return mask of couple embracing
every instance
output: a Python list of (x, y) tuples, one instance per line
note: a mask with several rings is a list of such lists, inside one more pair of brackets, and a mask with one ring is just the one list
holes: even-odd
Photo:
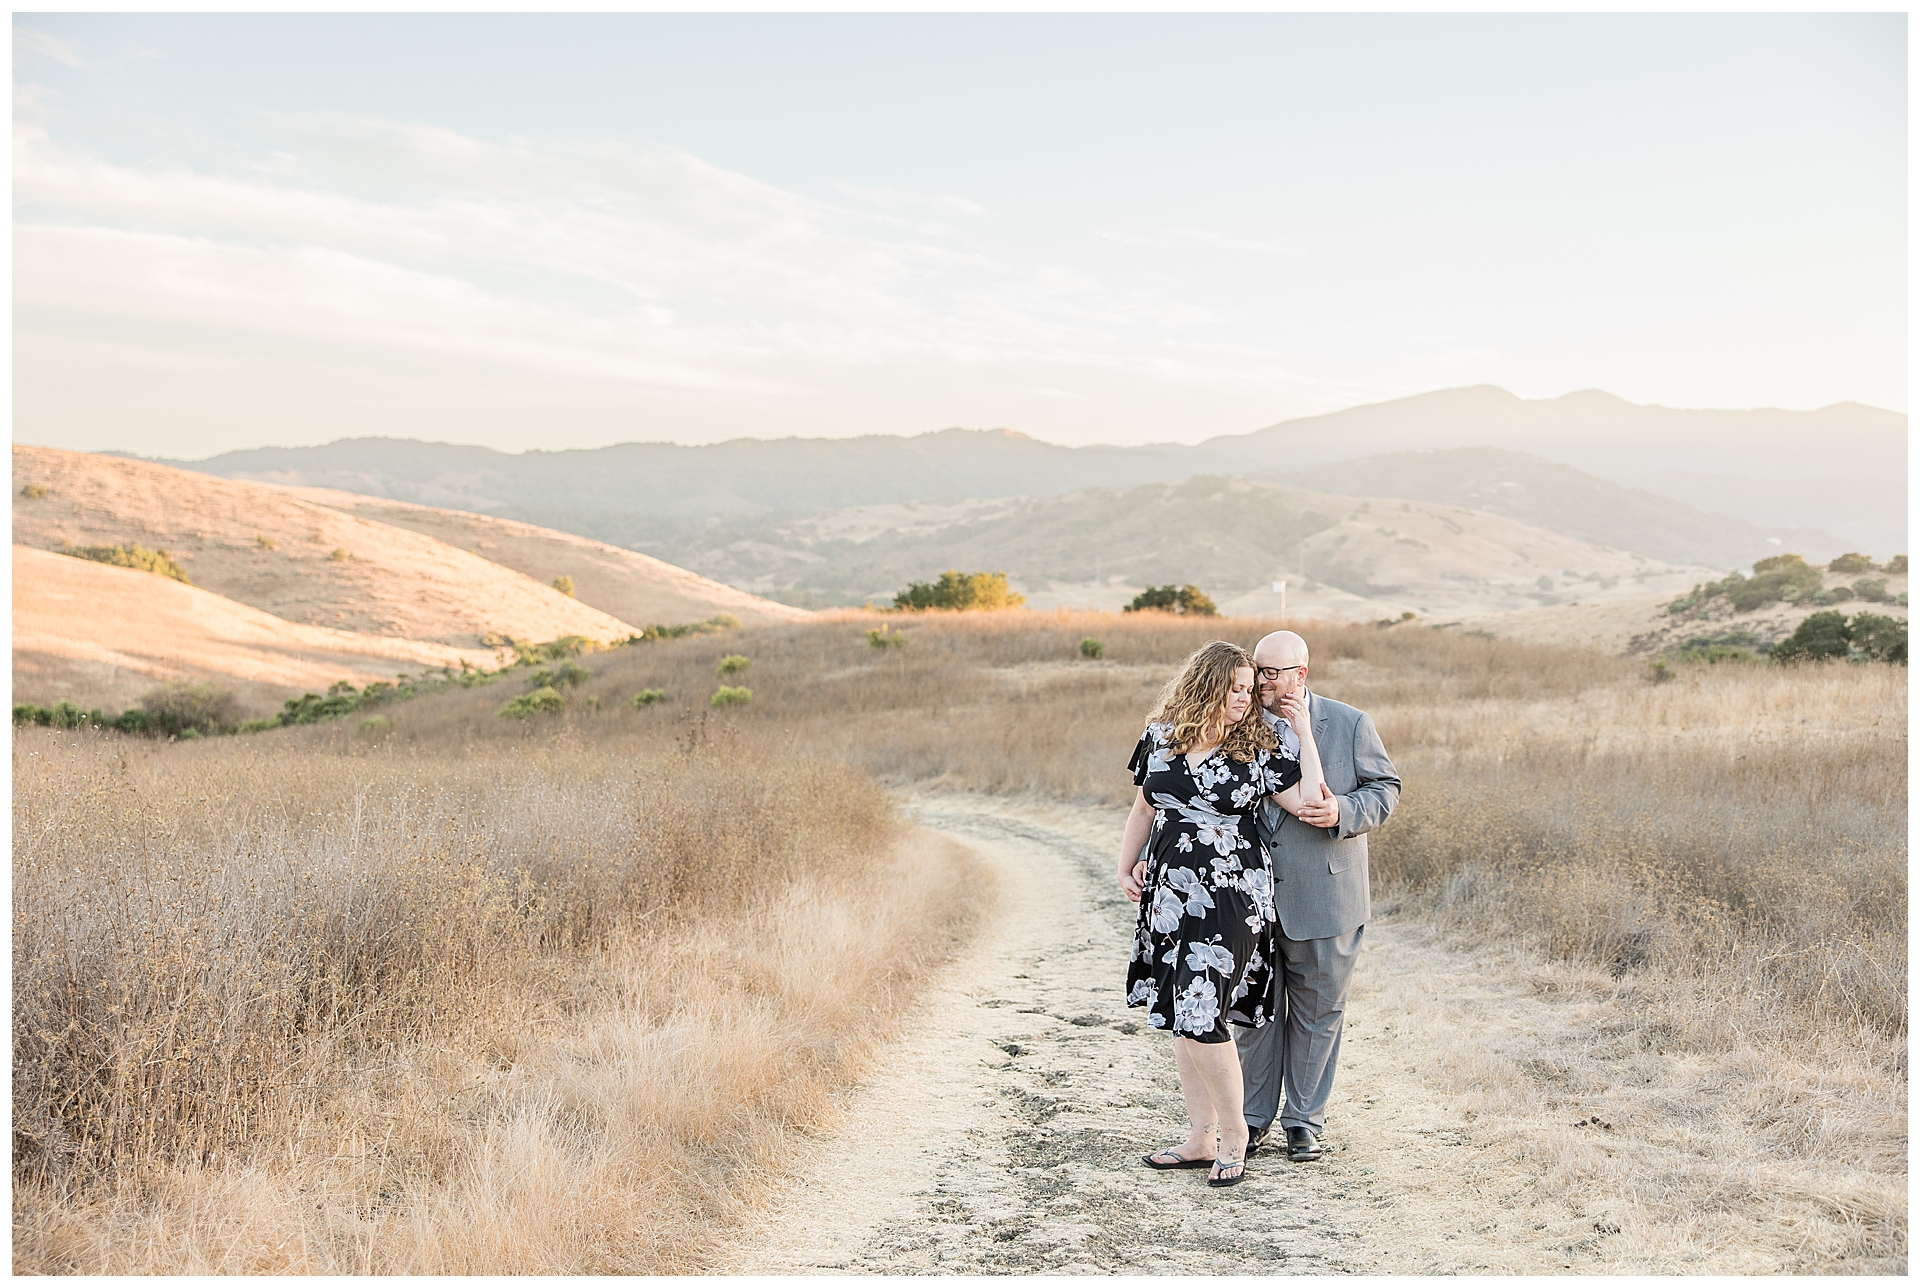
[(1281, 630), (1262, 638), (1251, 656), (1234, 644), (1216, 640), (1194, 652), (1162, 694), (1130, 765), (1138, 789), (1122, 843), (1118, 876), (1127, 898), (1140, 904), (1127, 979), (1129, 1005), (1147, 1007), (1150, 1027), (1169, 1031), (1191, 1126), (1186, 1140), (1143, 1159), (1154, 1170), (1208, 1168), (1210, 1186), (1232, 1186), (1277, 1120), (1291, 1162), (1317, 1161), (1340, 1041), (1346, 998), (1370, 908), (1365, 833), (1381, 825), (1397, 802), (1401, 783), (1368, 716), (1310, 691), (1308, 649), (1300, 635)]

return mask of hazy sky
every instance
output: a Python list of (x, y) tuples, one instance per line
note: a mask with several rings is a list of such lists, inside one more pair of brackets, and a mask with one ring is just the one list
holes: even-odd
[(1669, 406), (1818, 406), (1847, 399), (1906, 410), (1906, 16), (1870, 15), (677, 16), (25, 15), (15, 17), (14, 434), (23, 441), (194, 457), (232, 448), (381, 433), (517, 448), (1006, 426), (1062, 443), (1186, 441), (1431, 388), (1489, 382), (1535, 398), (1590, 387)]

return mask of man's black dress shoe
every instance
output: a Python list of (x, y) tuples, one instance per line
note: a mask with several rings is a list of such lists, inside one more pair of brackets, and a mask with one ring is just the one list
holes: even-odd
[(1322, 1152), (1318, 1139), (1309, 1129), (1302, 1127), (1287, 1127), (1286, 1133), (1289, 1162), (1310, 1162), (1319, 1160)]
[(1249, 1126), (1249, 1136), (1243, 1157), (1251, 1159), (1260, 1147), (1270, 1129), (1266, 1128)]

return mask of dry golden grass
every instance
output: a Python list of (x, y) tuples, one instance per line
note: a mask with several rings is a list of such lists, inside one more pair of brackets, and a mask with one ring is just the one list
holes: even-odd
[(433, 755), (331, 739), (261, 738), (169, 747), (111, 735), (24, 730), (16, 734), (14, 933), (15, 1268), (22, 1271), (494, 1273), (687, 1270), (805, 1132), (831, 1119), (834, 1093), (859, 1075), (918, 976), (947, 953), (979, 905), (966, 858), (906, 845), (888, 804), (858, 773), (737, 738), (644, 747), (638, 739), (559, 743), (504, 757)]
[[(864, 781), (1116, 803), (1131, 795), (1123, 765), (1153, 696), (1186, 652), (1211, 637), (1252, 643), (1265, 623), (1019, 613), (899, 618), (904, 647), (869, 647), (870, 614), (635, 645), (583, 658), (594, 675), (557, 715), (503, 721), (494, 712), (525, 687), (517, 677), (394, 706), (377, 733), (342, 722), (187, 748), (33, 731), (16, 736), (16, 1119), (59, 1167), (15, 1169), (17, 1268), (481, 1271), (690, 1268), (873, 1048), (866, 995), (883, 1021), (969, 915), (956, 865), (902, 855)], [(1658, 685), (1637, 665), (1596, 653), (1411, 628), (1309, 627), (1316, 690), (1372, 712), (1408, 786), (1399, 811), (1373, 841), (1375, 900), (1434, 920), (1458, 948), (1497, 954), (1522, 944), (1614, 989), (1623, 1067), (1656, 1054), (1695, 1062), (1690, 1094), (1715, 1099), (1701, 1133), (1764, 1133), (1768, 1145), (1877, 1177), (1852, 1203), (1860, 1256), (1905, 1262), (1905, 1213), (1884, 1183), (1904, 1149), (1906, 1001), (1906, 671), (1880, 668), (1691, 668)], [(637, 834), (638, 781), (686, 784), (716, 738), (746, 750), (755, 770), (716, 797), (685, 786), (646, 807), (667, 830)], [(124, 1146), (62, 1139), (35, 1107), (86, 1117), (31, 1061), (48, 1059), (126, 1122)], [(757, 881), (743, 903), (730, 865), (681, 870), (676, 832), (724, 821)], [(1704, 1165), (1699, 1177), (1663, 1176), (1662, 1212), (1740, 1214), (1747, 1202)], [(273, 1077), (167, 1029), (178, 1015), (191, 1033), (280, 1042)], [(711, 711), (722, 656), (747, 655), (751, 704)], [(74, 1006), (105, 1036), (87, 1058), (58, 1055)], [(267, 1107), (240, 1130), (210, 1108), (248, 1095)], [(250, 1015), (178, 1004), (198, 989), (257, 1007)], [(278, 991), (243, 988), (295, 957), (308, 964)], [(198, 917), (214, 930), (203, 948), (159, 932)], [(1462, 1071), (1496, 1106), (1500, 1070)], [(838, 814), (869, 820), (845, 835), (819, 829)], [(668, 697), (640, 710), (624, 700), (649, 687)], [(1079, 658), (1084, 636), (1104, 641), (1104, 661)], [(178, 1144), (214, 1151), (183, 1166)]]

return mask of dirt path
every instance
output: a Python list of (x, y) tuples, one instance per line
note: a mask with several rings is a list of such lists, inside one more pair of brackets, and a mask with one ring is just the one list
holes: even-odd
[(1718, 1238), (1712, 1213), (1693, 1213), (1678, 1242), (1644, 1229), (1573, 1179), (1622, 1155), (1655, 1171), (1670, 1164), (1658, 1142), (1627, 1139), (1635, 1109), (1622, 1079), (1589, 1077), (1592, 1104), (1562, 1078), (1549, 1096), (1554, 1052), (1581, 1041), (1589, 1052), (1608, 1000), (1606, 978), (1518, 969), (1514, 961), (1469, 960), (1440, 946), (1424, 928), (1375, 914), (1358, 970), (1322, 1162), (1296, 1166), (1263, 1151), (1240, 1187), (1210, 1191), (1201, 1172), (1149, 1173), (1139, 1156), (1184, 1134), (1183, 1112), (1166, 1037), (1146, 1032), (1119, 989), (1133, 912), (1110, 878), (1118, 813), (975, 797), (923, 796), (914, 801), (922, 826), (968, 844), (991, 862), (1001, 881), (1001, 914), (901, 1036), (890, 1062), (852, 1098), (845, 1123), (779, 1203), (747, 1231), (718, 1269), (741, 1273), (1356, 1273), (1773, 1271), (1814, 1267), (1739, 1233)]

